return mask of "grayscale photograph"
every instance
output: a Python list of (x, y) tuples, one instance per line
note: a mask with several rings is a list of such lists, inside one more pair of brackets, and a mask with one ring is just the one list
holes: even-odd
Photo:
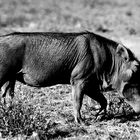
[(140, 140), (140, 0), (0, 0), (0, 140)]

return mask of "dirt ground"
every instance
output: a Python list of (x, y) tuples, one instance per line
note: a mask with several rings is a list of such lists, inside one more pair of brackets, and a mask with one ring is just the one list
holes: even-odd
[[(67, 85), (58, 85), (53, 87), (37, 89), (33, 88), (17, 83), (16, 86), (14, 104), (11, 109), (0, 104), (0, 139), (5, 139), (10, 140), (21, 139), (23, 140), (28, 139), (30, 140), (37, 136), (39, 140), (48, 139), (56, 139), (79, 140), (94, 140), (92, 139), (100, 140), (140, 140), (140, 123), (139, 118), (133, 118), (128, 114), (133, 110), (124, 102), (121, 106), (116, 94), (109, 93), (105, 93), (106, 98), (110, 101), (113, 100), (114, 104), (110, 111), (111, 117), (107, 120), (102, 120), (95, 121), (95, 117), (96, 111), (94, 107), (98, 103), (88, 104), (87, 98), (84, 99), (84, 104), (82, 108), (82, 117), (86, 120), (86, 124), (82, 126), (78, 126), (74, 124), (73, 113), (73, 108), (70, 94), (71, 90), (71, 87)], [(43, 32), (48, 31), (77, 32), (86, 30), (97, 33), (122, 43), (131, 49), (140, 60), (140, 0), (0, 0), (0, 35), (15, 31), (36, 32), (42, 31)]]

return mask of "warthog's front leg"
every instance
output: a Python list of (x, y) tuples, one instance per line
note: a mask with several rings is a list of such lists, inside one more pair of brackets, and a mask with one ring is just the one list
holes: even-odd
[(97, 114), (95, 115), (97, 120), (97, 117), (101, 114), (103, 113), (101, 112), (104, 112), (103, 116), (106, 116), (107, 112), (106, 113), (107, 105), (107, 101), (103, 94), (99, 92), (97, 93), (96, 93), (95, 97), (92, 99), (94, 99), (99, 103), (101, 107)]
[(81, 124), (82, 123), (82, 119), (80, 111), (82, 104), (83, 98), (84, 92), (83, 94), (84, 82), (81, 80), (79, 80), (75, 82), (73, 86), (72, 84), (72, 91), (73, 101), (74, 105), (73, 103), (74, 109), (74, 113), (75, 121), (76, 123), (80, 123)]
[(85, 94), (86, 94), (90, 97), (96, 101), (100, 104), (100, 108), (97, 114), (96, 115), (96, 119), (101, 113), (102, 115), (103, 110), (104, 111), (104, 115), (106, 115), (107, 101), (103, 94), (101, 93), (98, 82), (96, 79), (97, 78), (92, 77), (94, 78), (91, 78), (88, 82), (87, 84), (86, 82)]

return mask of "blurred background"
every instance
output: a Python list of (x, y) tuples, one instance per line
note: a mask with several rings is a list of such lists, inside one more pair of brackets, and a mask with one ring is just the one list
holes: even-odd
[(72, 31), (80, 31), (87, 30), (114, 37), (126, 36), (127, 35), (131, 36), (140, 35), (140, 10), (139, 12), (140, 6), (140, 0), (0, 0), (0, 33), (3, 34), (8, 32), (17, 31), (61, 31), (65, 32)]
[(0, 35), (8, 33), (15, 31), (35, 32), (46, 31), (73, 32), (86, 31), (86, 30), (100, 34), (122, 43), (131, 49), (136, 55), (140, 60), (140, 53), (139, 49), (140, 43), (140, 2), (139, 0), (0, 0)]

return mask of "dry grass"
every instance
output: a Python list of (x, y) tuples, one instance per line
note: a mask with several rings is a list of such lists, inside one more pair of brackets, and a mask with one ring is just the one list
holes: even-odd
[(128, 105), (124, 102), (120, 104), (120, 101), (116, 94), (111, 95), (111, 93), (104, 93), (109, 102), (112, 103), (111, 107), (108, 112), (108, 117), (104, 119), (100, 118), (97, 120), (95, 120), (95, 115), (97, 111), (94, 107), (98, 104), (93, 102), (91, 108), (88, 104), (87, 98), (84, 98), (82, 109), (82, 116), (85, 121), (85, 125), (80, 126), (75, 124), (73, 114), (73, 109), (72, 102), (70, 94), (71, 90), (71, 87), (66, 85), (62, 86), (63, 85), (54, 86), (50, 88), (43, 88), (41, 89), (31, 88), (27, 86), (24, 86), (19, 83), (17, 83), (15, 98), (12, 106), (7, 107), (0, 103), (0, 131), (3, 137), (7, 138), (12, 139), (19, 137), (24, 137), (24, 139), (22, 140), (29, 139), (36, 133), (41, 140), (46, 139), (64, 139), (66, 138), (70, 140), (77, 139), (83, 140), (96, 139), (138, 139), (140, 135), (140, 124), (138, 118), (131, 115), (133, 111)]
[[(84, 100), (82, 110), (82, 116), (85, 121), (85, 125), (78, 126), (74, 123), (73, 108), (71, 97), (71, 87), (67, 85), (59, 85), (51, 87), (38, 89), (16, 83), (15, 96), (12, 107), (7, 107), (0, 103), (0, 139), (13, 140), (19, 139), (24, 140), (38, 139), (42, 140), (47, 139), (52, 139), (56, 140), (60, 139), (77, 140), (91, 140), (95, 139), (108, 140), (136, 140), (140, 139), (140, 126), (139, 117), (135, 117), (131, 115), (133, 111), (127, 103), (120, 103), (120, 101), (117, 94), (108, 92), (109, 93), (104, 93), (106, 97), (112, 106), (108, 111), (109, 116), (104, 119), (95, 120), (96, 109), (94, 108), (97, 104), (96, 102), (89, 105), (86, 97)], [(140, 36), (140, 25), (139, 27), (140, 19), (140, 11), (139, 13), (140, 3), (138, 0), (100, 0), (58, 0), (35, 0), (0, 0), (0, 34), (2, 34), (13, 31), (64, 31), (62, 32), (89, 30), (117, 39), (125, 36), (134, 38)]]

